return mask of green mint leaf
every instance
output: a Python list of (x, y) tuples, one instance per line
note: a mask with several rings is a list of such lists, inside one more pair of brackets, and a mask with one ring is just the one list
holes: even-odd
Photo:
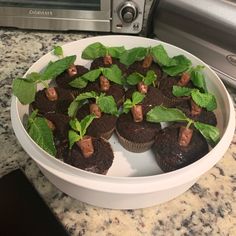
[(113, 65), (109, 68), (102, 68), (102, 74), (109, 80), (117, 84), (122, 85), (123, 85), (124, 81), (123, 83), (122, 77), (122, 73), (118, 66), (117, 65)]
[(120, 58), (120, 57), (125, 51), (125, 50), (124, 46), (120, 46), (122, 47), (109, 47), (107, 48), (108, 54), (109, 55), (112, 57), (116, 58)]
[(53, 53), (57, 56), (59, 57), (63, 57), (63, 50), (61, 46), (54, 46), (54, 48)]
[(88, 81), (81, 77), (77, 77), (79, 78), (76, 78), (72, 81), (69, 83), (69, 85), (75, 88), (81, 88), (79, 89), (84, 88), (87, 86), (88, 82)]
[(135, 72), (131, 74), (126, 78), (127, 83), (130, 85), (135, 85), (142, 81), (144, 77), (144, 76), (137, 72)]
[(174, 66), (178, 63), (176, 61), (171, 59), (168, 55), (166, 51), (163, 46), (163, 44), (162, 46), (161, 44), (151, 48), (151, 53), (153, 57), (158, 64), (162, 66)]
[(36, 84), (33, 82), (29, 82), (29, 80), (25, 80), (24, 78), (18, 78), (14, 80), (13, 81), (13, 93), (19, 100), (23, 105), (29, 104), (34, 101), (36, 92), (37, 91)]
[(81, 57), (84, 59), (92, 60), (98, 58), (98, 57), (102, 57), (106, 55), (107, 50), (105, 46), (102, 44), (98, 42), (96, 42), (86, 47), (83, 51)]
[(190, 60), (183, 55), (179, 55), (174, 57), (171, 59), (175, 61), (175, 65), (173, 66), (165, 66), (163, 67), (163, 71), (167, 74), (171, 76), (175, 76), (178, 75), (183, 72), (189, 69), (191, 65), (192, 64)]
[(139, 92), (135, 91), (132, 95), (132, 102), (133, 106), (142, 102), (145, 97), (145, 94), (143, 94)]
[(190, 74), (191, 76), (191, 80), (194, 85), (198, 88), (204, 92), (208, 92), (207, 91), (206, 85), (205, 78), (203, 71), (204, 66), (202, 66), (198, 65), (198, 66), (191, 68)]
[(216, 99), (214, 95), (209, 93), (201, 93), (198, 89), (197, 91), (196, 89), (192, 91), (191, 95), (194, 102), (201, 107), (205, 108), (209, 111), (212, 111), (216, 109), (217, 108), (217, 104)]
[(155, 72), (151, 70), (149, 70), (143, 80), (143, 81), (145, 85), (149, 85), (154, 84), (152, 83), (156, 80), (157, 76)]
[(74, 144), (75, 143), (81, 139), (81, 136), (76, 133), (75, 131), (71, 130), (69, 130), (68, 138), (69, 140), (69, 148), (71, 149)]
[(193, 90), (194, 90), (196, 89), (188, 88), (189, 87), (176, 86), (174, 85), (172, 89), (172, 91), (173, 95), (177, 97), (184, 96), (190, 96)]
[(155, 107), (147, 113), (146, 117), (147, 121), (156, 123), (163, 122), (181, 121), (186, 121), (188, 122), (189, 120), (182, 111), (176, 108), (168, 108), (161, 106), (157, 106)]
[(28, 125), (29, 129), (28, 128), (28, 132), (30, 136), (40, 147), (53, 156), (55, 156), (56, 152), (56, 150), (53, 139), (53, 135), (52, 131), (48, 126), (46, 119), (41, 117), (34, 117), (34, 119), (33, 120), (31, 116), (31, 119)]
[(55, 78), (62, 73), (67, 69), (73, 64), (74, 64), (75, 60), (76, 60), (76, 56), (74, 55), (72, 56), (65, 57), (61, 59), (54, 62), (49, 63), (49, 64), (46, 68), (42, 74), (42, 79), (45, 80), (51, 80)]
[(68, 84), (71, 86), (77, 88), (83, 88), (87, 86), (88, 81), (93, 82), (98, 78), (101, 73), (102, 69), (103, 68), (98, 68), (100, 69), (90, 70), (90, 71), (75, 79)]
[(25, 81), (26, 80), (28, 82), (35, 82), (36, 83), (42, 80), (42, 75), (41, 74), (36, 72), (32, 72), (32, 73), (26, 75)]
[(95, 99), (99, 96), (96, 92), (92, 91), (91, 92), (87, 92), (79, 94), (75, 99), (75, 101), (78, 101), (76, 102), (86, 100), (91, 98), (95, 98)]
[(194, 122), (194, 124), (195, 128), (199, 130), (199, 131), (205, 138), (209, 144), (213, 147), (219, 142), (220, 138), (220, 133), (218, 128), (208, 124), (206, 124), (199, 122)]
[(127, 114), (131, 108), (132, 108), (133, 104), (131, 100), (132, 99), (128, 99), (123, 103), (123, 107), (122, 112)]
[(123, 113), (128, 113), (131, 108), (136, 105), (142, 102), (145, 97), (145, 94), (141, 94), (140, 92), (135, 91), (132, 95), (132, 100), (130, 99), (126, 99), (126, 100), (123, 105)]
[(102, 96), (97, 99), (97, 104), (101, 110), (103, 112), (107, 114), (116, 115), (116, 116), (118, 115), (118, 111), (116, 103), (113, 97), (114, 96)]
[(82, 107), (84, 103), (81, 101), (76, 101), (76, 98), (75, 100), (71, 102), (70, 106), (68, 108), (68, 113), (69, 117), (75, 117), (77, 113), (78, 109)]
[(36, 117), (38, 113), (38, 112), (37, 108), (35, 111), (34, 109), (28, 117), (28, 119), (27, 123), (26, 130), (29, 130), (30, 126), (33, 124), (34, 120)]
[(81, 127), (81, 133), (80, 133), (83, 138), (85, 134), (86, 134), (87, 130), (87, 129), (92, 122), (96, 117), (94, 114), (89, 114), (91, 115), (88, 115), (80, 121)]
[(78, 132), (81, 133), (81, 125), (77, 118), (73, 118), (75, 119), (69, 121), (69, 124), (70, 126), (73, 130)]
[(128, 66), (132, 64), (136, 61), (141, 61), (139, 60), (145, 59), (143, 58), (147, 55), (148, 49), (143, 47), (135, 47), (137, 48), (133, 48), (125, 51), (120, 57), (120, 62)]

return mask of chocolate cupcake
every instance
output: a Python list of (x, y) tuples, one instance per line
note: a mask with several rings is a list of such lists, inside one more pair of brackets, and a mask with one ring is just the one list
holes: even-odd
[(73, 100), (74, 99), (74, 95), (68, 90), (56, 87), (50, 87), (50, 88), (37, 91), (35, 98), (35, 100), (32, 104), (33, 109), (37, 109), (38, 110), (40, 114), (45, 114), (49, 112), (53, 112), (67, 114), (67, 110), (70, 104)]
[(72, 87), (69, 83), (75, 79), (76, 78), (81, 76), (89, 71), (86, 67), (79, 65), (72, 65), (71, 67), (58, 76), (57, 76), (55, 80), (58, 87), (65, 89), (69, 89), (70, 90), (74, 93), (75, 96), (79, 94), (79, 93), (83, 91), (83, 89), (80, 89)]
[(217, 124), (217, 119), (215, 113), (212, 111), (208, 111), (204, 108), (200, 108), (200, 107), (193, 108), (195, 105), (192, 100), (187, 100), (189, 101), (182, 102), (179, 106), (175, 107), (183, 111), (186, 116), (195, 121), (197, 121), (214, 126), (218, 125)]
[(94, 59), (91, 64), (90, 68), (91, 70), (100, 68), (101, 67), (111, 67), (113, 65), (117, 65), (122, 72), (122, 74), (125, 74), (127, 69), (125, 65), (120, 62), (119, 59), (113, 57), (109, 57), (111, 58), (109, 62), (107, 59), (107, 61), (103, 58), (105, 57), (100, 57), (95, 59)]
[(193, 131), (191, 140), (187, 146), (180, 145), (179, 141), (179, 137), (180, 125), (173, 125), (160, 130), (156, 136), (155, 141), (152, 147), (154, 153), (158, 164), (161, 169), (165, 172), (173, 171), (186, 166), (196, 161), (202, 157), (209, 152), (208, 144), (203, 136), (194, 128)]
[(146, 66), (144, 66), (144, 60), (138, 61), (135, 62), (128, 67), (127, 71), (127, 75), (129, 75), (135, 72), (139, 73), (143, 75), (146, 75), (149, 70), (153, 70), (157, 76), (157, 81), (161, 79), (162, 77), (162, 70), (160, 66), (156, 63), (152, 61), (150, 65)]
[(135, 122), (133, 118), (133, 116), (130, 111), (129, 113), (120, 115), (116, 123), (116, 133), (118, 137), (120, 143), (123, 147), (129, 151), (138, 153), (143, 152), (149, 150), (154, 142), (154, 139), (157, 133), (160, 129), (161, 128), (160, 124), (151, 123), (144, 120), (144, 119), (140, 122)]
[(76, 144), (74, 144), (72, 148), (67, 155), (64, 156), (64, 162), (80, 169), (95, 173), (101, 174), (105, 175), (111, 166), (113, 162), (114, 156), (111, 146), (108, 141), (102, 138), (92, 138), (92, 142), (94, 151), (89, 157), (85, 157), (80, 147)]
[[(100, 117), (95, 118), (90, 125), (87, 130), (87, 134), (93, 137), (97, 137), (97, 138), (101, 137), (105, 139), (109, 139), (113, 133), (113, 131), (114, 131), (117, 119), (117, 116), (100, 112), (99, 110), (97, 111), (101, 114), (98, 115)], [(90, 104), (86, 104), (78, 110), (76, 117), (79, 119), (77, 120), (81, 120), (92, 112), (95, 112), (90, 110), (93, 108), (90, 108), (91, 104), (90, 102)]]
[(188, 81), (186, 84), (182, 85), (182, 83), (180, 83), (181, 79), (181, 77), (179, 76), (172, 77), (170, 76), (166, 76), (161, 79), (159, 84), (159, 88), (164, 96), (166, 97), (166, 100), (169, 105), (173, 107), (178, 105), (185, 101), (190, 99), (190, 97), (188, 96), (180, 97), (176, 97), (172, 92), (173, 86), (177, 85), (186, 86), (184, 87), (192, 88), (194, 87), (191, 81)]
[[(149, 111), (154, 107), (156, 106), (163, 105), (167, 107), (169, 107), (171, 104), (168, 103), (169, 101), (162, 93), (158, 88), (152, 86), (148, 86), (148, 87), (145, 98), (144, 99), (142, 102), (143, 113), (145, 114)], [(126, 99), (131, 98), (133, 93), (136, 91), (137, 91), (137, 87), (134, 87), (130, 88), (126, 91), (125, 96)]]
[(101, 89), (100, 81), (95, 81), (95, 82), (88, 84), (84, 91), (86, 92), (93, 91), (94, 91), (98, 93), (102, 93), (102, 92), (106, 94), (106, 95), (110, 95), (113, 96), (118, 107), (120, 107), (122, 104), (124, 100), (125, 94), (125, 90), (123, 86), (118, 84), (112, 83), (114, 82), (108, 82), (110, 83), (109, 88), (104, 91), (105, 90)]

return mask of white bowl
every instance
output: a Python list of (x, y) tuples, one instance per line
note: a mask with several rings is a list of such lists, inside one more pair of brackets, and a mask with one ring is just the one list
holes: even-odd
[[(114, 162), (107, 175), (105, 176), (84, 171), (71, 166), (49, 155), (43, 150), (30, 138), (23, 125), (23, 116), (28, 113), (28, 107), (21, 104), (15, 96), (12, 97), (11, 112), (11, 116), (13, 128), (18, 139), (24, 149), (32, 158), (36, 162), (40, 169), (49, 180), (62, 191), (77, 199), (90, 204), (106, 208), (121, 209), (134, 209), (147, 207), (168, 201), (183, 193), (195, 183), (201, 175), (214, 166), (222, 157), (227, 150), (229, 146), (233, 136), (235, 124), (234, 109), (231, 99), (225, 87), (219, 78), (206, 64), (196, 57), (189, 53), (179, 48), (166, 43), (151, 39), (132, 36), (102, 36), (83, 39), (63, 45), (64, 55), (77, 55), (76, 64), (89, 65), (89, 61), (81, 59), (81, 53), (84, 48), (90, 44), (96, 42), (100, 42), (107, 46), (125, 46), (127, 49), (140, 46), (154, 46), (160, 43), (164, 46), (170, 56), (182, 54), (189, 58), (194, 65), (204, 65), (206, 78), (207, 87), (217, 98), (218, 107), (216, 111), (221, 137), (220, 142), (206, 155), (192, 164), (178, 170), (167, 173), (163, 173), (158, 166), (151, 151), (139, 154), (129, 152), (124, 150), (119, 144), (114, 135), (109, 141), (113, 147), (115, 158)], [(27, 72), (40, 71), (47, 65), (50, 60), (58, 59), (50, 52), (35, 62)]]

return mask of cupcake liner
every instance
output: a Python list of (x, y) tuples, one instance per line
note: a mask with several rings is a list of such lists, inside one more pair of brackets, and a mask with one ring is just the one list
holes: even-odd
[(142, 143), (136, 143), (128, 140), (121, 136), (117, 130), (116, 128), (116, 133), (118, 137), (118, 139), (121, 145), (127, 150), (131, 152), (139, 153), (144, 152), (150, 149), (154, 142), (154, 140), (148, 142)]
[(112, 135), (115, 128), (114, 128), (110, 130), (101, 134), (101, 137), (107, 140), (110, 139), (110, 138)]

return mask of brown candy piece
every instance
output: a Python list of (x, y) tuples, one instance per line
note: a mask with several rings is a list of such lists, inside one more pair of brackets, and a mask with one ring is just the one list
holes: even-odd
[(97, 117), (95, 118), (100, 118), (101, 116), (101, 111), (99, 107), (96, 103), (92, 103), (92, 105), (91, 103), (89, 107), (90, 111), (90, 114), (93, 114)]
[(110, 87), (110, 82), (105, 76), (101, 75), (99, 78), (100, 86), (101, 91), (108, 91)]
[(111, 65), (112, 63), (112, 57), (110, 55), (106, 55), (106, 57), (105, 55), (103, 59), (104, 65)]
[(138, 91), (143, 94), (146, 94), (148, 90), (148, 85), (144, 84), (143, 80), (142, 82), (139, 82), (137, 86), (138, 87)]
[(71, 77), (77, 74), (77, 72), (78, 74), (77, 69), (75, 65), (71, 65), (67, 70), (68, 73), (70, 77)]
[(54, 87), (49, 87), (51, 88), (47, 88), (45, 91), (46, 97), (49, 99), (47, 100), (54, 101), (58, 100), (58, 96), (55, 88)]
[(196, 104), (192, 99), (191, 101), (191, 115), (193, 116), (197, 116), (201, 114), (202, 108)]
[(152, 55), (148, 54), (150, 55), (147, 55), (144, 59), (142, 66), (142, 67), (146, 69), (150, 67), (152, 63), (153, 59)]
[(80, 148), (85, 158), (89, 158), (94, 152), (94, 146), (93, 148), (92, 138), (89, 136), (84, 136), (83, 139), (80, 140), (75, 143), (80, 147)]
[(191, 140), (193, 132), (193, 130), (189, 128), (181, 126), (179, 132), (179, 136), (178, 141), (179, 145), (183, 147), (187, 147)]
[(182, 86), (186, 86), (190, 80), (190, 78), (191, 78), (189, 73), (185, 72), (184, 72), (181, 77), (177, 84), (177, 85)]
[(132, 107), (131, 110), (133, 116), (134, 122), (141, 122), (143, 120), (143, 116), (142, 105), (136, 105)]

